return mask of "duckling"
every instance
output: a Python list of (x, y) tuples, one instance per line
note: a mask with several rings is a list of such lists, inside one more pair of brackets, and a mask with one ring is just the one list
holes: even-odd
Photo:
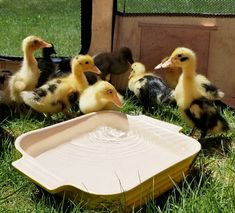
[[(201, 131), (201, 138), (205, 137), (208, 132), (214, 134), (219, 133), (223, 131), (227, 131), (229, 128), (227, 121), (220, 115), (212, 99), (208, 98), (202, 90), (201, 82), (197, 79), (201, 79), (205, 80), (205, 78), (199, 77), (196, 72), (197, 64), (197, 58), (195, 52), (190, 49), (183, 47), (178, 47), (172, 53), (168, 60), (161, 64), (161, 67), (168, 67), (170, 66), (179, 67), (182, 69), (182, 73), (180, 77), (177, 85), (175, 89), (174, 95), (178, 106), (183, 118), (187, 123), (193, 127), (192, 133), (194, 133), (195, 127)], [(206, 89), (215, 91), (214, 87), (210, 88), (210, 87)], [(160, 67), (158, 65), (156, 68)]]
[(146, 72), (146, 70), (145, 65), (139, 62), (136, 62), (131, 65), (131, 69), (132, 69), (129, 77), (128, 86), (129, 90), (133, 92), (141, 102), (145, 109), (150, 109), (162, 103), (170, 103), (174, 101), (173, 92), (173, 90), (169, 88), (161, 78), (157, 76), (152, 73)]
[(52, 46), (49, 48), (43, 48), (42, 51), (42, 58), (37, 59), (39, 70), (40, 68), (40, 76), (37, 85), (37, 87), (39, 87), (44, 84), (45, 84), (47, 80), (48, 80), (50, 75), (55, 72), (55, 65), (50, 56), (53, 54), (56, 54), (56, 52), (54, 48), (54, 45), (51, 43)]
[(111, 74), (118, 75), (124, 73), (129, 70), (130, 67), (133, 62), (134, 64), (134, 62), (131, 50), (127, 47), (121, 47), (118, 52), (111, 53), (107, 52), (103, 52), (98, 54), (94, 56), (94, 60), (96, 65), (101, 71), (102, 73), (101, 78), (108, 81), (110, 80), (110, 76)]
[[(52, 75), (50, 75), (49, 79), (51, 79), (55, 78), (69, 75), (71, 73), (71, 69), (70, 62), (71, 58), (65, 57), (67, 58), (62, 58), (61, 61), (58, 66), (59, 69), (55, 71)], [(92, 72), (87, 71), (87, 72), (84, 73), (86, 77), (89, 84), (90, 85), (92, 85), (98, 81), (97, 75)]]
[(70, 115), (69, 111), (72, 105), (77, 101), (79, 96), (83, 91), (84, 89), (88, 87), (88, 83), (85, 77), (84, 72), (88, 70), (93, 72), (97, 74), (101, 74), (99, 70), (94, 64), (92, 57), (88, 55), (79, 55), (72, 58), (71, 62), (72, 72), (70, 75), (58, 78), (53, 79), (49, 81), (45, 84), (38, 88), (33, 91), (25, 91), (20, 94), (25, 103), (37, 111), (49, 115), (63, 111), (62, 112), (66, 115)]
[(23, 41), (22, 43), (23, 55), (24, 53), (22, 65), (19, 71), (18, 71), (13, 75), (11, 77), (9, 81), (9, 88), (11, 100), (17, 103), (22, 103), (23, 101), (20, 95), (20, 92), (35, 89), (36, 86), (40, 75), (40, 70), (39, 70), (37, 61), (34, 56), (34, 53), (37, 49), (42, 48), (47, 48), (51, 47), (51, 45), (40, 38), (36, 36), (27, 36)]
[[(204, 76), (200, 74), (197, 74), (196, 77), (196, 81), (198, 85), (198, 87), (203, 95), (205, 97), (211, 100), (218, 100), (224, 97), (224, 93), (213, 84)], [(165, 57), (158, 66), (155, 67), (155, 69), (159, 69), (164, 68), (164, 78), (167, 84), (170, 88), (175, 89), (175, 88), (178, 83), (179, 78), (182, 73), (182, 71), (181, 67), (177, 67), (172, 64), (166, 67), (163, 67), (163, 65), (169, 58), (170, 57)]]
[[(121, 74), (129, 70), (131, 64), (134, 62), (131, 50), (127, 47), (121, 47), (119, 51), (114, 53), (104, 52), (99, 53), (94, 56), (93, 57), (95, 64), (100, 70), (102, 73), (100, 77), (104, 80), (110, 81), (111, 74), (115, 74), (116, 75)], [(69, 58), (64, 58), (66, 59), (62, 59), (59, 65), (59, 69), (55, 74), (53, 77), (67, 75), (70, 71), (71, 70), (69, 62)], [(98, 80), (94, 74), (92, 73), (87, 72), (86, 75), (88, 81), (91, 85), (98, 81)]]
[(104, 110), (115, 110), (115, 109), (112, 104), (116, 105), (116, 110), (120, 108), (121, 107), (123, 102), (120, 98), (118, 93), (114, 87), (113, 85), (106, 81), (101, 80), (90, 86), (86, 89), (84, 91), (81, 95), (79, 99), (79, 107), (82, 113), (87, 114), (87, 113), (99, 111)]

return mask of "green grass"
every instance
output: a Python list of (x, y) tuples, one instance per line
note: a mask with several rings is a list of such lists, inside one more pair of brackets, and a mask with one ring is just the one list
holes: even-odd
[[(178, 212), (191, 213), (198, 212), (233, 212), (235, 208), (235, 148), (234, 144), (235, 140), (235, 132), (234, 129), (223, 135), (216, 137), (212, 137), (203, 143), (203, 148), (194, 164), (191, 172), (181, 184), (177, 185), (171, 190), (155, 200), (150, 200), (143, 206), (137, 209), (136, 212)], [(46, 40), (54, 43), (58, 55), (67, 56), (76, 54), (80, 49), (80, 1), (76, 0), (52, 0), (48, 1), (44, 0), (0, 0), (0, 55), (7, 55), (18, 56), (22, 55), (21, 50), (21, 42), (24, 37), (30, 34), (35, 34), (40, 36)], [(20, 153), (15, 149), (14, 144), (15, 139), (20, 135), (25, 132), (43, 127), (66, 120), (65, 116), (59, 115), (54, 117), (54, 123), (41, 115), (28, 111), (22, 116), (16, 115), (11, 107), (0, 106), (0, 200), (0, 212), (14, 213), (17, 212), (40, 212), (44, 213), (55, 212), (89, 212), (84, 201), (78, 203), (51, 195), (39, 188), (27, 178), (12, 167), (11, 163), (21, 157)], [(160, 106), (152, 113), (145, 112), (149, 116), (182, 126), (183, 132), (187, 134), (190, 130), (188, 126), (182, 121), (177, 108), (170, 106)], [(125, 103), (121, 111), (128, 114), (137, 115), (142, 113), (143, 109), (133, 97), (125, 99)], [(133, 12), (137, 12), (146, 6), (146, 11), (155, 11), (154, 1), (150, 2), (150, 7), (143, 5), (143, 0), (128, 0), (127, 4), (127, 8)], [(233, 127), (235, 126), (235, 111), (227, 107), (220, 107), (221, 112)], [(158, 0), (158, 11), (165, 11), (169, 6), (169, 1)], [(171, 12), (177, 11), (180, 12), (183, 6), (175, 1), (172, 5)], [(179, 0), (187, 5), (198, 4), (203, 1), (196, 1)], [(121, 8), (123, 0), (118, 0), (119, 6)], [(214, 4), (217, 9), (222, 5)], [(235, 7), (228, 7), (232, 12)], [(231, 0), (226, 3), (221, 6), (231, 3)], [(205, 5), (205, 11), (210, 6)], [(107, 209), (102, 212), (112, 212)], [(194, 5), (194, 9), (198, 7)]]
[(80, 18), (80, 0), (40, 0), (41, 1), (35, 0), (0, 0), (0, 39), (1, 37), (0, 46), (0, 55), (22, 56), (21, 45), (22, 40), (27, 36), (32, 34), (37, 35), (48, 41), (53, 43), (58, 56), (71, 56), (80, 52), (80, 25), (81, 27)]
[[(235, 159), (235, 149), (234, 145), (235, 139), (235, 132), (232, 130), (224, 135), (216, 137), (208, 137), (207, 141), (203, 143), (203, 148), (194, 164), (191, 172), (181, 184), (177, 185), (171, 190), (155, 200), (151, 200), (135, 211), (139, 212), (199, 212), (232, 212), (235, 207), (235, 171), (234, 167)], [(20, 158), (20, 154), (16, 150), (14, 146), (14, 141), (16, 137), (25, 132), (53, 124), (52, 122), (41, 115), (30, 111), (26, 111), (26, 115), (22, 116), (15, 114), (13, 108), (3, 107), (1, 109), (2, 120), (1, 125), (2, 129), (1, 138), (0, 161), (0, 212), (78, 212), (88, 210), (84, 201), (78, 203), (51, 195), (39, 188), (28, 179), (13, 168), (10, 163)], [(167, 105), (157, 107), (153, 114), (145, 112), (149, 116), (182, 126), (184, 133), (190, 132), (188, 126), (182, 121), (178, 112), (177, 108)], [(137, 115), (142, 113), (143, 109), (134, 97), (131, 97), (126, 99), (121, 111), (128, 114)], [(221, 111), (231, 125), (235, 126), (235, 111), (225, 107), (221, 107)], [(60, 115), (54, 117), (54, 123), (60, 122), (67, 119)], [(113, 212), (107, 209), (99, 212)]]

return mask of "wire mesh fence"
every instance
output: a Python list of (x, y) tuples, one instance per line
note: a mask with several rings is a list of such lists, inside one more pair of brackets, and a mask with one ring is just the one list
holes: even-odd
[(165, 14), (163, 13), (170, 14), (194, 14), (215, 15), (235, 15), (235, 0), (179, 0), (175, 1), (171, 0), (118, 0), (118, 12), (128, 15), (129, 14)]

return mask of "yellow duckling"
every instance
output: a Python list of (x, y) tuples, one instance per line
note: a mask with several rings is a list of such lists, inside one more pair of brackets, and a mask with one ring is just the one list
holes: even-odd
[(86, 89), (84, 91), (81, 95), (79, 101), (79, 107), (81, 111), (85, 114), (92, 112), (94, 112), (104, 110), (115, 110), (115, 108), (112, 104), (116, 105), (116, 109), (119, 109), (122, 105), (122, 100), (113, 85), (106, 81), (99, 81), (92, 85), (90, 86)]
[(93, 60), (91, 56), (87, 55), (79, 55), (72, 58), (71, 63), (72, 72), (67, 76), (53, 79), (49, 81), (45, 84), (38, 88), (33, 91), (25, 91), (21, 93), (21, 97), (22, 97), (25, 103), (37, 111), (43, 113), (50, 115), (54, 113), (62, 112), (67, 115), (69, 115), (69, 111), (72, 105), (77, 101), (80, 94), (88, 87), (88, 83), (86, 78), (84, 74), (85, 71), (91, 71), (97, 74), (101, 73), (95, 65)]
[[(206, 96), (202, 89), (199, 78), (206, 80), (201, 77), (196, 77), (198, 76), (196, 72), (197, 64), (197, 58), (195, 53), (190, 49), (184, 47), (176, 48), (167, 61), (166, 61), (160, 65), (162, 68), (170, 66), (180, 67), (182, 69), (182, 73), (176, 86), (174, 95), (178, 106), (183, 116), (187, 123), (201, 130), (201, 137), (203, 137), (209, 132), (213, 133), (217, 133), (228, 130), (229, 128), (228, 124), (224, 118), (220, 115), (214, 104), (212, 100)], [(210, 86), (207, 90), (214, 89), (214, 86)], [(156, 68), (160, 66), (158, 65)]]
[(22, 103), (23, 101), (20, 95), (20, 92), (25, 91), (29, 91), (35, 89), (36, 85), (37, 85), (40, 74), (40, 70), (39, 70), (37, 61), (34, 56), (34, 53), (37, 49), (42, 48), (47, 48), (51, 47), (51, 45), (40, 38), (36, 36), (28, 36), (23, 40), (22, 44), (23, 56), (23, 60), (22, 65), (19, 71), (18, 71), (13, 75), (11, 77), (9, 81), (9, 88), (10, 96), (11, 100), (17, 103)]

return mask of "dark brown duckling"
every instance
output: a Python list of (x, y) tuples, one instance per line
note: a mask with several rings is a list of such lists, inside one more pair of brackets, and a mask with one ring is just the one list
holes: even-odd
[[(109, 52), (102, 52), (98, 54), (93, 57), (95, 64), (100, 70), (102, 72), (101, 77), (104, 80), (108, 80), (109, 82), (110, 74), (118, 75), (124, 73), (129, 70), (130, 66), (134, 62), (131, 50), (127, 47), (121, 47), (118, 52), (111, 53)], [(63, 58), (59, 64), (59, 70), (55, 72), (55, 73), (52, 78), (55, 77), (62, 76), (66, 75), (71, 72), (70, 63), (70, 58)], [(97, 76), (92, 73), (88, 72), (85, 73), (85, 74), (89, 83), (91, 85), (97, 82)]]
[(102, 73), (101, 78), (104, 80), (110, 80), (108, 79), (107, 79), (109, 74), (119, 75), (120, 74), (124, 73), (129, 70), (130, 67), (133, 62), (134, 64), (134, 62), (131, 50), (127, 47), (122, 47), (116, 52), (112, 53), (106, 52), (100, 53), (95, 56), (94, 57), (94, 61), (97, 67), (101, 70)]
[(42, 51), (42, 58), (37, 59), (38, 65), (39, 68), (41, 72), (40, 75), (38, 82), (37, 87), (39, 87), (44, 84), (46, 83), (49, 78), (50, 75), (55, 72), (55, 65), (51, 58), (52, 53), (53, 54), (56, 54), (53, 43), (52, 45), (51, 43), (52, 47), (48, 48), (43, 48)]

